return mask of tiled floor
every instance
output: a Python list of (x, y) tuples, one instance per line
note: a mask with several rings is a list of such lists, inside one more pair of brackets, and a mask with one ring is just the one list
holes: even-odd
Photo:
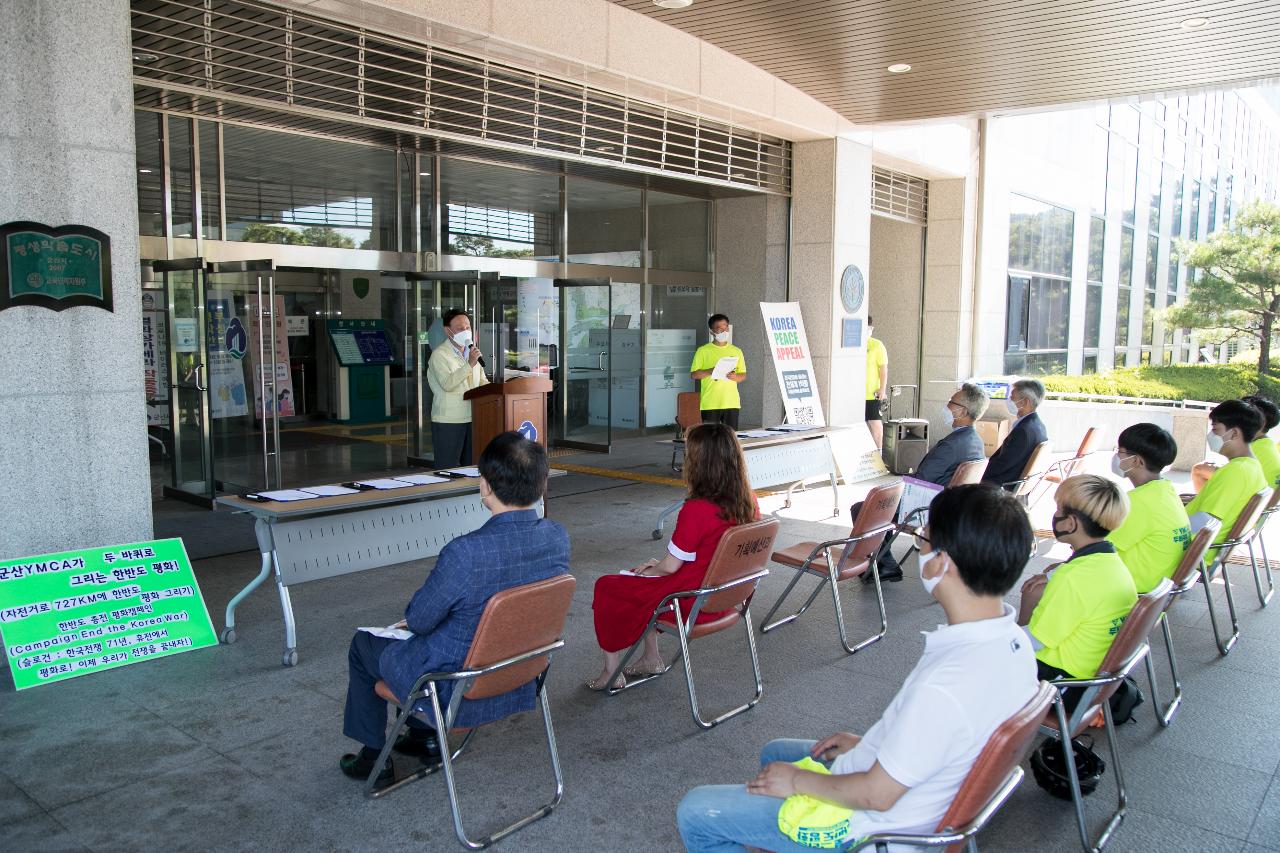
[[(337, 770), (336, 759), (351, 746), (340, 733), (347, 644), (354, 626), (391, 622), (420, 583), (428, 561), (295, 587), (301, 661), (291, 670), (279, 666), (282, 630), (277, 599), (268, 585), (242, 605), (238, 642), (18, 693), (0, 678), (0, 851), (101, 850), (448, 850), (457, 848), (441, 783), (435, 778), (371, 803)], [(689, 786), (748, 779), (759, 747), (773, 736), (820, 736), (837, 729), (863, 730), (875, 720), (921, 652), (921, 633), (942, 618), (907, 566), (907, 581), (885, 588), (891, 622), (887, 639), (851, 657), (839, 651), (830, 601), (821, 599), (804, 618), (759, 640), (766, 695), (755, 709), (707, 733), (696, 729), (689, 717), (683, 678), (678, 672), (622, 696), (606, 699), (580, 686), (599, 667), (591, 623), (592, 582), (600, 575), (661, 552), (649, 534), (657, 510), (680, 495), (673, 487), (574, 474), (553, 481), (551, 514), (570, 529), (578, 588), (567, 626), (567, 647), (557, 657), (548, 682), (566, 781), (565, 800), (555, 813), (501, 844), (500, 849), (527, 851), (678, 850), (673, 809)], [(1280, 688), (1274, 675), (1280, 606), (1259, 610), (1245, 568), (1234, 569), (1244, 636), (1230, 656), (1221, 659), (1213, 646), (1204, 601), (1193, 596), (1173, 609), (1175, 638), (1186, 685), (1185, 707), (1169, 730), (1155, 724), (1149, 703), (1119, 732), (1131, 807), (1109, 851), (1280, 851)], [(550, 775), (536, 715), (529, 715), (484, 731), (458, 769), (467, 817), (479, 830), (497, 815), (530, 809), (549, 794)], [(1050, 798), (1028, 778), (980, 840), (983, 851), (1079, 850), (1069, 804)], [(737, 633), (695, 643), (701, 698), (710, 707), (729, 704), (749, 689), (749, 669)], [(775, 496), (761, 502), (783, 519), (782, 544), (831, 535), (847, 525), (829, 517), (830, 491), (814, 488), (787, 510)], [(224, 605), (258, 568), (255, 553), (242, 553), (198, 561), (195, 567), (216, 626), (221, 627)], [(871, 634), (876, 610), (868, 589), (855, 584), (844, 591), (845, 611), (855, 633)], [(647, 440), (603, 462), (659, 474), (668, 459)], [(757, 597), (757, 623), (789, 577), (778, 566)], [(1087, 806), (1096, 823), (1114, 792), (1111, 771)], [(863, 489), (841, 487), (841, 503), (848, 506)], [(1160, 646), (1154, 652), (1162, 676), (1166, 660)]]

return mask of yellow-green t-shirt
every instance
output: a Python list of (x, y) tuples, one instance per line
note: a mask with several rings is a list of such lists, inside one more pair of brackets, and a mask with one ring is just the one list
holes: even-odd
[(1215, 542), (1224, 541), (1245, 505), (1254, 494), (1268, 485), (1259, 461), (1252, 456), (1243, 456), (1232, 459), (1215, 473), (1186, 507), (1188, 517), (1200, 512), (1205, 512), (1221, 520), (1222, 526)]
[[(708, 378), (701, 380), (700, 410), (740, 409), (739, 384), (727, 378), (718, 380)], [(737, 358), (736, 372), (745, 373), (746, 369), (744, 357), (741, 349), (731, 344), (721, 346), (714, 343), (707, 343), (697, 349), (692, 362), (690, 372), (713, 369), (721, 358), (733, 356)]]
[(881, 341), (875, 338), (868, 338), (866, 361), (866, 400), (874, 399), (881, 386), (880, 381), (880, 369), (887, 365), (888, 361), (886, 349)]
[(1107, 537), (1132, 575), (1138, 593), (1143, 594), (1155, 588), (1162, 579), (1171, 577), (1182, 559), (1191, 538), (1188, 516), (1173, 484), (1166, 480), (1155, 479), (1132, 490), (1128, 494), (1130, 509), (1123, 523)]
[(1075, 677), (1084, 678), (1095, 676), (1119, 629), (1137, 601), (1137, 594), (1132, 576), (1114, 550), (1103, 542), (1104, 549), (1075, 557), (1059, 565), (1053, 572), (1027, 626), (1029, 631), (1044, 646), (1035, 653), (1038, 659)]
[(1264, 435), (1250, 444), (1251, 450), (1261, 466), (1265, 480), (1268, 486), (1274, 488), (1280, 485), (1280, 450), (1274, 442)]

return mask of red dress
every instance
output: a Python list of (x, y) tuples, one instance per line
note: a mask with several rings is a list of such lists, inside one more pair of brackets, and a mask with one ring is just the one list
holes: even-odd
[[(722, 536), (733, 524), (721, 518), (719, 507), (705, 499), (690, 499), (683, 504), (667, 550), (686, 563), (674, 574), (639, 577), (611, 574), (600, 577), (595, 584), (593, 605), (595, 629), (599, 645), (606, 653), (625, 650), (639, 640), (655, 608), (670, 593), (700, 588), (712, 556)], [(724, 614), (699, 612), (698, 622), (714, 619)], [(682, 610), (686, 618), (692, 606), (693, 598), (681, 600)]]

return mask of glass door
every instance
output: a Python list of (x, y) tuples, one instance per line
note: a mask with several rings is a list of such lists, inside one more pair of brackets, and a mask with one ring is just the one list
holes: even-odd
[(610, 447), (613, 394), (611, 379), (612, 365), (612, 306), (610, 280), (606, 279), (555, 280), (560, 310), (560, 351), (563, 355), (560, 368), (553, 373), (556, 416), (552, 434), (556, 445), (608, 453)]
[(208, 389), (209, 374), (205, 346), (205, 288), (203, 259), (195, 258), (173, 261), (156, 261), (152, 268), (161, 275), (167, 312), (168, 354), (170, 386), (169, 398), (172, 439), (171, 483), (164, 488), (165, 495), (211, 507), (215, 492), (213, 475), (209, 424), (210, 404)]
[(209, 263), (205, 278), (206, 322), (203, 327), (208, 376), (209, 419), (215, 488), (221, 492), (240, 493), (282, 488), (280, 417), (293, 417), (296, 411), (294, 379), (290, 366), (284, 297), (276, 293), (273, 265), (271, 260)]

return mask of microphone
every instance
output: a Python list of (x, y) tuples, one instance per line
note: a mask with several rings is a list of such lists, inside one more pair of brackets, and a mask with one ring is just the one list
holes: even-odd
[[(478, 364), (483, 368), (487, 366), (483, 356), (482, 355), (477, 358)], [(474, 348), (474, 344), (469, 344), (467, 350), (466, 357), (469, 359), (470, 350)]]

